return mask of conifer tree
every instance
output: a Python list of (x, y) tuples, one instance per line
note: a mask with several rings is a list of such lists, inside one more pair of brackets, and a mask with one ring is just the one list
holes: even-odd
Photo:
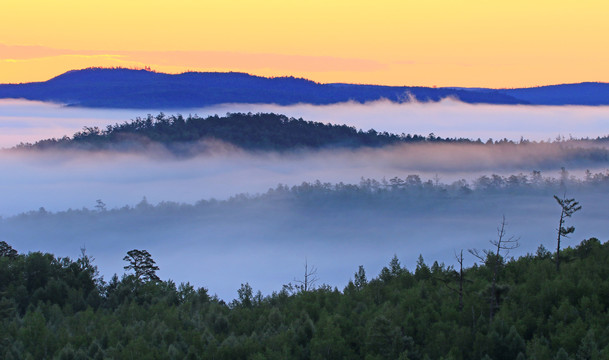
[(4, 257), (13, 258), (17, 257), (18, 253), (15, 249), (12, 248), (9, 244), (4, 241), (0, 241), (0, 257)]
[(567, 235), (573, 233), (575, 230), (574, 226), (564, 227), (565, 221), (567, 217), (571, 217), (577, 211), (581, 210), (582, 206), (573, 198), (567, 199), (565, 194), (562, 199), (554, 195), (554, 197), (557, 202), (561, 207), (561, 213), (559, 223), (557, 239), (557, 248), (555, 261), (556, 263), (556, 271), (560, 271), (560, 246), (562, 237), (567, 237)]
[(147, 250), (142, 250), (134, 249), (127, 253), (127, 255), (122, 259), (130, 264), (124, 266), (124, 270), (133, 270), (135, 274), (134, 274), (137, 280), (145, 282), (152, 281), (157, 282), (161, 279), (156, 275), (156, 271), (160, 269), (156, 264)]

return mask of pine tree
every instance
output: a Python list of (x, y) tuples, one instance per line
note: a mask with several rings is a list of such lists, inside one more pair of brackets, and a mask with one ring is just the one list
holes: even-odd
[(564, 224), (567, 217), (571, 217), (575, 212), (581, 210), (582, 206), (581, 207), (577, 201), (576, 203), (575, 198), (567, 199), (565, 194), (562, 199), (554, 195), (554, 197), (557, 202), (561, 207), (561, 212), (558, 230), (557, 240), (556, 263), (556, 271), (560, 271), (560, 248), (561, 238), (565, 237), (569, 234), (573, 233), (575, 230), (574, 226), (564, 227)]
[(0, 257), (4, 257), (13, 258), (17, 257), (18, 253), (17, 251), (12, 248), (9, 244), (4, 241), (0, 241)]
[(161, 279), (156, 275), (156, 271), (160, 269), (159, 268), (154, 261), (151, 256), (149, 252), (145, 250), (139, 250), (136, 249), (129, 251), (123, 260), (128, 262), (129, 264), (123, 267), (126, 270), (133, 270), (135, 274), (134, 274), (137, 280), (146, 282), (151, 281), (157, 282)]

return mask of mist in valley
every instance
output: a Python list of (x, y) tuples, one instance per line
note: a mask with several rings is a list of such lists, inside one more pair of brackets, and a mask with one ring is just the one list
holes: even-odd
[[(420, 253), (430, 265), (434, 260), (454, 265), (454, 251), (488, 247), (504, 214), (508, 222), (507, 233), (520, 238), (521, 247), (511, 253), (514, 257), (534, 252), (541, 243), (553, 251), (560, 209), (552, 195), (575, 197), (584, 207), (569, 221), (577, 230), (565, 247), (592, 236), (607, 241), (606, 212), (609, 198), (606, 156), (589, 156), (583, 149), (606, 151), (604, 144), (579, 144), (578, 150), (567, 144), (531, 144), (526, 146), (461, 144), (408, 144), (379, 148), (334, 149), (288, 152), (251, 152), (213, 141), (198, 145), (206, 150), (192, 157), (176, 157), (159, 145), (146, 152), (114, 151), (4, 151), (0, 153), (1, 182), (0, 193), (0, 238), (21, 252), (42, 251), (75, 258), (85, 246), (106, 279), (124, 272), (122, 257), (133, 248), (147, 249), (159, 265), (161, 278), (203, 286), (227, 301), (235, 297), (240, 284), (247, 282), (265, 294), (280, 290), (283, 284), (302, 278), (305, 260), (318, 269), (319, 282), (342, 288), (361, 264), (370, 276), (376, 276), (395, 254), (412, 272)], [(323, 106), (228, 105), (209, 109), (189, 109), (181, 112), (203, 115), (230, 112), (271, 111), (309, 120), (351, 125), (361, 129), (451, 137), (546, 140), (557, 136), (594, 137), (609, 133), (609, 108), (468, 105), (447, 100), (434, 104), (393, 104), (385, 102)], [(72, 134), (86, 126), (104, 126), (145, 115), (139, 110), (94, 110), (18, 101), (0, 102), (0, 146), (9, 147), (25, 142)], [(415, 183), (404, 185), (396, 179)], [(476, 259), (468, 256), (469, 266)]]
[[(536, 174), (505, 177), (482, 177), (470, 182), (458, 181), (448, 184), (410, 176), (377, 181), (365, 179), (353, 184), (307, 183), (295, 187), (279, 186), (258, 195), (241, 194), (224, 200), (202, 200), (191, 203), (169, 202), (152, 203), (146, 198), (128, 206), (110, 207), (102, 201), (83, 209), (52, 212), (40, 209), (4, 218), (0, 227), (3, 238), (21, 252), (40, 250), (75, 258), (84, 246), (107, 280), (115, 273), (124, 274), (122, 257), (133, 248), (148, 250), (159, 265), (161, 278), (203, 286), (225, 300), (235, 299), (237, 290), (245, 281), (265, 294), (280, 290), (282, 285), (302, 279), (305, 261), (318, 269), (319, 285), (325, 283), (342, 289), (361, 264), (371, 276), (376, 276), (395, 254), (407, 268), (413, 271), (420, 253), (430, 265), (434, 260), (455, 266), (454, 253), (461, 250), (490, 248), (489, 240), (497, 238), (496, 228), (505, 214), (508, 234), (519, 237), (521, 246), (509, 255), (516, 257), (535, 252), (539, 244), (554, 250), (560, 209), (553, 198), (553, 194), (575, 197), (585, 208), (568, 221), (577, 231), (562, 246), (576, 245), (582, 240), (593, 236), (605, 242), (609, 237), (606, 227), (606, 204), (609, 199), (607, 172), (588, 176), (592, 180), (584, 181), (571, 178), (562, 184), (559, 178), (535, 178)], [(466, 265), (472, 265), (476, 258), (466, 255)]]
[(0, 100), (0, 147), (11, 147), (23, 142), (34, 142), (45, 138), (69, 136), (87, 126), (98, 126), (104, 129), (106, 125), (128, 121), (137, 117), (143, 117), (148, 113), (155, 115), (159, 113), (174, 114), (222, 115), (228, 112), (272, 112), (316, 122), (350, 125), (365, 131), (371, 129), (399, 134), (404, 133), (427, 135), (431, 133), (443, 137), (461, 137), (475, 139), (507, 139), (517, 141), (522, 137), (533, 141), (552, 140), (559, 136), (576, 138), (604, 136), (609, 134), (609, 106), (546, 106), (466, 104), (452, 99), (445, 100), (431, 103), (411, 102), (398, 104), (387, 101), (380, 101), (363, 104), (349, 103), (321, 106), (302, 104), (290, 106), (282, 106), (270, 104), (228, 104), (205, 108), (189, 109), (151, 109), (145, 112), (140, 109), (96, 109), (67, 107), (57, 104), (20, 100)]

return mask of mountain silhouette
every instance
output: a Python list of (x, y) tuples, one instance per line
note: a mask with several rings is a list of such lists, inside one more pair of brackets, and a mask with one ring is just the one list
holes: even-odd
[(440, 88), (344, 84), (322, 84), (301, 78), (287, 77), (268, 78), (236, 72), (221, 73), (215, 72), (188, 72), (174, 75), (145, 70), (94, 68), (70, 71), (44, 82), (0, 85), (0, 98), (20, 98), (30, 100), (57, 102), (71, 106), (106, 108), (130, 108), (169, 109), (202, 107), (226, 103), (272, 103), (282, 105), (302, 103), (321, 105), (352, 101), (362, 103), (383, 99), (395, 102), (406, 102), (414, 100), (425, 102), (432, 102), (451, 97), (466, 103), (505, 104), (550, 104), (554, 105), (569, 104), (594, 105), (609, 104), (609, 84), (592, 83), (553, 86), (525, 89), (494, 90), (490, 89)]
[(609, 105), (609, 83), (589, 82), (574, 84), (566, 84), (528, 88), (499, 90), (499, 92), (533, 104), (542, 105)]

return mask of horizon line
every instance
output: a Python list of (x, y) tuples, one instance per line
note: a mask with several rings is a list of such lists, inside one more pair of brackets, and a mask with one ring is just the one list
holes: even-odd
[(17, 82), (0, 83), (0, 85), (21, 85), (39, 83), (44, 83), (68, 73), (89, 70), (120, 70), (143, 71), (160, 74), (171, 75), (181, 75), (190, 73), (207, 74), (244, 74), (249, 76), (269, 79), (290, 78), (305, 80), (313, 82), (320, 85), (348, 85), (365, 86), (402, 87), (416, 87), (446, 89), (470, 89), (501, 90), (524, 89), (530, 89), (553, 86), (585, 84), (589, 83), (594, 84), (609, 84), (609, 82), (595, 81), (586, 81), (563, 83), (555, 83), (539, 85), (518, 87), (499, 87), (467, 86), (460, 86), (456, 85), (450, 86), (420, 85), (390, 85), (379, 83), (362, 83), (340, 82), (320, 82), (304, 77), (300, 77), (292, 75), (266, 76), (243, 71), (213, 71), (187, 70), (179, 72), (165, 72), (156, 70), (149, 66), (142, 66), (126, 67), (118, 66), (114, 67), (98, 66), (87, 67), (71, 69), (60, 73), (45, 80), (25, 82)]

